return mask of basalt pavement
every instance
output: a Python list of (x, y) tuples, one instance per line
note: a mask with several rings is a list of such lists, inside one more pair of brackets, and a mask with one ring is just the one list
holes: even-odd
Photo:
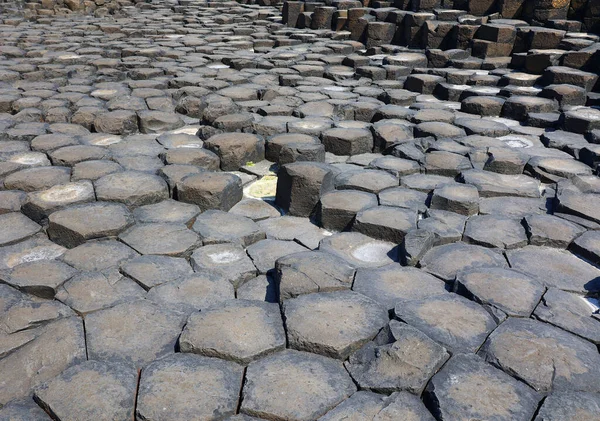
[[(283, 26), (280, 8), (222, 2), (160, 1), (123, 7), (118, 17), (71, 14), (23, 18), (4, 9), (0, 22), (0, 420), (307, 420), (378, 420), (592, 421), (600, 419), (600, 320), (597, 297), (600, 292), (600, 118), (597, 68), (599, 37), (582, 31), (581, 22), (556, 19), (541, 22), (468, 15), (464, 9), (404, 13), (380, 1), (363, 11), (360, 19), (335, 27), (345, 16), (342, 2), (320, 8), (291, 1), (284, 6), (284, 20), (315, 29)], [(443, 50), (429, 30), (447, 22), (453, 27), (474, 26), (471, 46)], [(390, 18), (405, 42), (422, 44), (410, 50), (389, 38)]]

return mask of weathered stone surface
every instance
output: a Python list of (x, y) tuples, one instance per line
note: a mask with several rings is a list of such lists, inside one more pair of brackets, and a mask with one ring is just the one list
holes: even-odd
[(403, 267), (397, 264), (391, 264), (379, 268), (363, 269), (362, 268), (357, 270), (352, 289), (374, 300), (382, 305), (386, 309), (391, 310), (395, 307), (397, 303), (407, 300), (424, 299), (445, 294), (446, 291), (444, 282), (435, 277), (415, 268), (409, 267)]
[(10, 273), (5, 276), (0, 275), (0, 279), (23, 292), (38, 296), (42, 298), (52, 299), (60, 286), (78, 272), (73, 268), (59, 261), (53, 260), (39, 260), (21, 264), (14, 267)]
[(94, 201), (96, 199), (93, 186), (90, 181), (85, 180), (77, 182), (54, 186), (49, 189), (42, 191), (29, 193), (25, 202), (22, 206), (22, 211), (32, 219), (39, 222), (48, 217), (51, 213), (70, 205)]
[(156, 255), (147, 255), (134, 258), (121, 265), (121, 272), (132, 279), (145, 289), (149, 289), (155, 286), (192, 274), (193, 271), (190, 265), (184, 258)]
[(242, 184), (241, 179), (237, 176), (232, 174), (215, 172), (204, 172), (187, 176), (177, 183), (177, 198), (181, 201), (199, 206), (202, 211), (210, 209), (217, 209), (227, 211), (242, 199)]
[(265, 238), (266, 234), (262, 230), (255, 222), (248, 218), (217, 210), (208, 210), (197, 217), (193, 225), (192, 229), (198, 233), (204, 245), (221, 243), (226, 242), (234, 243), (246, 247)]
[(333, 254), (343, 259), (353, 267), (378, 267), (398, 261), (398, 250), (395, 244), (388, 242), (374, 240), (360, 233), (339, 233), (326, 238), (322, 240), (319, 246), (320, 250)]
[(457, 274), (455, 286), (458, 291), (471, 296), (476, 301), (484, 305), (490, 305), (501, 310), (509, 316), (524, 317), (529, 317), (540, 300), (544, 292), (543, 284), (532, 278), (514, 270), (495, 267), (481, 267), (483, 268), (469, 269)]
[(121, 204), (102, 202), (96, 202), (67, 208), (54, 213), (50, 215), (48, 231), (49, 237), (54, 241), (64, 246), (71, 248), (82, 244), (86, 241), (92, 239), (115, 236), (134, 223), (133, 217), (127, 208)]
[(36, 400), (50, 413), (62, 420), (97, 419), (126, 419), (133, 418), (138, 375), (134, 367), (122, 363), (95, 361), (87, 361), (69, 368), (59, 376), (36, 388), (34, 395)]
[(307, 250), (306, 248), (295, 242), (291, 241), (275, 240), (271, 239), (265, 239), (254, 244), (247, 248), (247, 253), (256, 268), (260, 274), (265, 274), (275, 268), (275, 262), (280, 258), (292, 254), (302, 252)]
[(566, 291), (579, 292), (596, 292), (600, 290), (600, 270), (573, 255), (566, 251), (545, 247), (528, 246), (521, 249), (508, 251), (507, 258), (512, 268), (524, 273), (550, 287), (555, 287)]
[(168, 198), (169, 194), (168, 186), (164, 180), (158, 176), (142, 172), (132, 171), (124, 171), (106, 175), (95, 181), (94, 185), (97, 199), (105, 201), (122, 203), (132, 208), (159, 202)]
[(17, 212), (13, 212), (0, 215), (0, 246), (5, 246), (13, 244), (26, 239), (34, 235), (41, 230), (41, 226), (24, 215)]
[(357, 213), (362, 210), (368, 208), (378, 205), (377, 198), (374, 194), (366, 192), (347, 190), (339, 190), (327, 193), (322, 196), (319, 202), (317, 216), (321, 226), (329, 230), (342, 231), (346, 228), (349, 227)]
[(441, 296), (437, 296), (422, 300), (403, 301), (397, 304), (394, 310), (396, 317), (425, 333), (429, 337), (445, 346), (451, 353), (464, 352), (475, 352), (483, 343), (487, 337), (496, 327), (496, 323), (489, 313), (481, 306), (455, 294), (446, 294)]
[(136, 411), (137, 418), (145, 420), (190, 419), (213, 419), (234, 414), (237, 408), (243, 377), (243, 367), (231, 362), (185, 353), (177, 353), (155, 361), (144, 368), (141, 376)]
[(219, 273), (203, 270), (193, 274), (182, 277), (172, 281), (161, 284), (150, 289), (146, 297), (149, 300), (158, 304), (167, 306), (174, 310), (184, 313), (190, 313), (223, 303), (235, 297), (235, 291), (231, 282)]
[(389, 404), (372, 419), (375, 421), (388, 421), (396, 419), (413, 419), (416, 421), (432, 421), (434, 419), (419, 398), (407, 392), (398, 392), (391, 395), (389, 399)]
[(591, 343), (550, 325), (530, 319), (509, 318), (492, 333), (480, 351), (480, 355), (496, 366), (518, 378), (535, 389), (544, 393), (564, 391), (578, 391), (597, 392), (600, 388), (599, 364), (600, 356), (597, 352), (596, 346)]
[(118, 238), (123, 242), (141, 254), (146, 255), (150, 254), (174, 256), (175, 257), (188, 255), (202, 243), (198, 235), (184, 225), (160, 223), (152, 223), (150, 224), (137, 224), (126, 231), (121, 233)]
[(458, 272), (465, 270), (483, 267), (507, 267), (506, 261), (502, 255), (491, 250), (478, 246), (461, 243), (443, 245), (432, 248), (421, 260), (421, 267), (427, 271), (449, 282), (454, 280)]
[(142, 223), (175, 223), (187, 225), (200, 213), (199, 207), (195, 205), (180, 202), (169, 199), (158, 203), (142, 206), (134, 209), (133, 214), (137, 222)]
[(275, 266), (275, 279), (279, 288), (279, 296), (282, 300), (316, 292), (327, 292), (351, 288), (354, 277), (355, 270), (342, 259), (332, 254), (318, 251), (307, 251), (291, 254), (277, 259)]
[(143, 366), (155, 359), (173, 353), (175, 349), (175, 344), (185, 322), (185, 317), (180, 313), (176, 313), (144, 300), (120, 304), (113, 307), (86, 315), (86, 338), (88, 357), (92, 359), (125, 361), (139, 367)]
[(201, 313), (193, 314), (188, 320), (179, 340), (181, 351), (195, 353), (211, 357), (216, 357), (236, 362), (242, 364), (247, 364), (268, 354), (284, 349), (286, 340), (278, 304), (241, 300), (230, 300), (212, 308), (202, 309)]
[(560, 420), (569, 421), (575, 421), (578, 419), (594, 419), (600, 411), (600, 397), (597, 393), (568, 392), (563, 392), (553, 393), (545, 399), (534, 421), (556, 421)]
[(67, 305), (80, 314), (84, 314), (121, 303), (144, 298), (144, 289), (134, 282), (127, 278), (122, 277), (118, 275), (106, 275), (100, 272), (84, 272), (76, 275), (59, 287), (56, 294), (56, 299)]
[(358, 391), (351, 396), (318, 420), (319, 421), (336, 421), (340, 420), (355, 421), (360, 421), (366, 419), (372, 419), (387, 405), (387, 396), (367, 391)]
[(528, 239), (525, 230), (518, 219), (511, 219), (493, 215), (479, 215), (470, 217), (467, 221), (463, 237), (464, 241), (473, 244), (502, 249), (513, 249), (520, 248), (528, 244)]
[[(0, 368), (3, 374), (0, 384), (0, 402), (4, 404), (13, 399), (23, 397), (30, 394), (32, 388), (57, 376), (64, 370), (70, 366), (86, 360), (86, 345), (83, 324), (79, 317), (71, 317), (53, 322), (44, 327), (37, 337), (14, 352), (0, 360)], [(31, 367), (30, 371), (24, 372), (22, 367)]]
[[(234, 286), (238, 286), (246, 280), (253, 278), (257, 275), (257, 269), (251, 259), (252, 256), (249, 257), (241, 246), (232, 244), (225, 243), (201, 247), (195, 250), (190, 259), (191, 264), (195, 271), (207, 270), (216, 272), (220, 274)], [(262, 240), (266, 242), (272, 240)]]
[(135, 250), (120, 242), (113, 240), (99, 240), (97, 241), (90, 241), (67, 251), (61, 258), (64, 262), (82, 271), (102, 271), (119, 267), (122, 263), (139, 255)]
[(342, 360), (375, 336), (378, 332), (388, 321), (388, 313), (375, 302), (361, 294), (349, 291), (336, 291), (332, 292), (303, 295), (293, 299), (286, 300), (283, 305), (288, 341), (290, 347), (300, 350), (314, 352)]
[(477, 356), (472, 354), (457, 354), (450, 359), (440, 372), (435, 375), (426, 390), (426, 399), (430, 404), (430, 408), (436, 417), (446, 419), (486, 419), (503, 420), (530, 419), (534, 415), (541, 397), (531, 389), (500, 370), (493, 367)]
[[(324, 414), (355, 392), (356, 388), (345, 370), (341, 362), (325, 357), (308, 353), (291, 350), (285, 350), (252, 363), (248, 367), (246, 374), (246, 382), (244, 386), (241, 412), (245, 414), (276, 419), (292, 419), (302, 421), (308, 421), (316, 419)], [(287, 398), (282, 400), (274, 397), (283, 395)]]
[(356, 231), (377, 239), (394, 243), (401, 243), (406, 233), (412, 229), (416, 228), (417, 218), (417, 213), (413, 210), (390, 206), (377, 206), (359, 211), (352, 226), (352, 230)]
[(554, 288), (549, 288), (536, 308), (534, 314), (536, 318), (559, 327), (586, 339), (596, 344), (600, 344), (600, 324), (591, 317), (592, 309), (590, 304), (584, 297)]
[(48, 414), (30, 397), (19, 400), (14, 400), (4, 406), (0, 410), (0, 420), (5, 421), (47, 421), (51, 420)]
[(377, 346), (374, 342), (370, 342), (350, 356), (345, 365), (352, 377), (362, 389), (367, 389), (383, 393), (405, 390), (418, 395), (422, 392), (426, 384), (433, 375), (445, 362), (450, 357), (445, 349), (418, 330), (407, 325), (402, 325), (395, 329), (394, 334), (396, 341), (390, 344)]
[(584, 228), (578, 225), (551, 215), (530, 215), (525, 218), (525, 224), (530, 245), (553, 247), (566, 249), (573, 240), (581, 234), (585, 232)]

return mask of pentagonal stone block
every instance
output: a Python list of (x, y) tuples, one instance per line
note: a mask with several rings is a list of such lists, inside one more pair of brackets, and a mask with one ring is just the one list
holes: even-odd
[(204, 147), (218, 155), (221, 163), (221, 169), (225, 171), (234, 171), (244, 166), (249, 162), (259, 162), (264, 159), (265, 153), (264, 139), (256, 135), (245, 133), (223, 133), (211, 137), (204, 142)]
[(317, 353), (340, 359), (345, 359), (354, 351), (375, 336), (388, 321), (387, 311), (370, 299), (360, 294), (349, 291), (335, 291), (337, 292), (321, 293), (304, 295), (285, 301), (283, 305), (289, 344), (293, 348)]
[(99, 200), (122, 203), (130, 207), (136, 207), (159, 202), (169, 198), (169, 190), (166, 182), (158, 176), (141, 172), (133, 171), (125, 171), (111, 174), (102, 177), (94, 182), (97, 199)]
[(484, 247), (459, 243), (439, 246), (432, 248), (421, 260), (421, 264), (422, 268), (448, 282), (450, 282), (454, 280), (458, 272), (474, 268), (485, 267), (507, 267), (506, 261), (502, 255)]
[(325, 131), (322, 136), (323, 142), (326, 151), (338, 155), (353, 155), (371, 152), (373, 148), (373, 137), (369, 130), (357, 128), (333, 128)]
[(140, 381), (138, 398), (136, 410), (137, 417), (141, 419), (164, 419), (165, 413), (165, 408), (169, 408), (168, 417), (182, 419), (191, 419), (195, 418), (210, 419), (234, 414), (237, 409), (243, 374), (243, 367), (231, 362), (190, 354), (177, 353), (149, 364), (143, 371)]
[[(138, 374), (134, 367), (116, 362), (87, 361), (65, 370), (61, 375), (36, 389), (34, 396), (43, 408), (56, 416), (66, 420), (111, 418), (116, 419), (126, 419), (133, 418)], [(81, 394), (82, 389), (90, 392), (89, 399), (85, 399)]]
[(490, 267), (471, 269), (458, 273), (455, 286), (459, 291), (468, 293), (478, 302), (484, 305), (490, 305), (501, 310), (510, 316), (523, 317), (529, 317), (544, 293), (544, 287), (540, 282), (514, 270)]
[(224, 278), (219, 273), (206, 270), (202, 270), (193, 274), (182, 277), (172, 281), (164, 283), (152, 288), (147, 295), (147, 299), (160, 305), (166, 305), (171, 308), (183, 313), (189, 314), (197, 312), (213, 306), (217, 306), (230, 300), (235, 297), (235, 291), (233, 286), (229, 280)]
[(357, 213), (356, 218), (351, 229), (377, 239), (397, 243), (401, 243), (406, 233), (412, 229), (416, 228), (417, 218), (417, 214), (414, 210), (388, 206), (375, 206), (361, 211)]
[(125, 205), (102, 202), (88, 204), (71, 207), (55, 212), (49, 218), (48, 236), (54, 241), (67, 247), (74, 247), (81, 244), (90, 239), (115, 236), (134, 223), (133, 217)]
[(204, 245), (228, 242), (239, 244), (246, 247), (265, 238), (265, 233), (255, 222), (248, 218), (217, 210), (208, 210), (197, 217), (192, 228), (196, 232), (199, 234)]
[(133, 258), (139, 256), (137, 252), (126, 245), (120, 242), (113, 240), (100, 240), (98, 241), (89, 241), (67, 251), (61, 256), (61, 260), (77, 269), (85, 271), (101, 271), (107, 269), (117, 268), (123, 262)]
[(327, 164), (304, 162), (298, 162), (285, 165), (280, 169), (278, 175), (276, 201), (277, 204), (292, 215), (297, 216), (309, 216), (313, 211), (321, 196), (326, 193), (334, 189), (333, 179), (334, 175), (331, 168)]
[(433, 297), (423, 300), (406, 301), (398, 303), (395, 308), (396, 317), (415, 327), (446, 347), (451, 352), (475, 352), (485, 340), (491, 331), (495, 329), (497, 324), (489, 313), (481, 306), (455, 294), (445, 294), (445, 295)]
[(464, 241), (472, 244), (476, 244), (488, 247), (494, 247), (502, 249), (515, 249), (527, 245), (528, 241), (525, 229), (518, 219), (514, 219), (493, 215), (478, 215), (468, 218), (464, 234)]
[(189, 263), (183, 258), (155, 255), (146, 255), (137, 257), (126, 262), (120, 268), (123, 274), (129, 277), (146, 289), (192, 274), (193, 271)]
[(157, 358), (173, 353), (175, 349), (175, 344), (185, 322), (185, 316), (143, 300), (120, 304), (111, 308), (92, 313), (86, 316), (86, 334), (88, 353), (90, 359), (125, 361), (139, 367), (143, 366)]
[(477, 214), (479, 210), (479, 192), (475, 186), (455, 184), (448, 184), (435, 189), (431, 201), (431, 208), (436, 209), (441, 209), (469, 216)]
[(180, 347), (182, 352), (191, 352), (207, 356), (216, 357), (237, 362), (241, 364), (247, 364), (268, 354), (284, 349), (286, 341), (283, 325), (278, 304), (253, 301), (233, 300), (205, 309), (200, 313), (194, 314), (189, 318), (180, 338)]
[(264, 239), (248, 247), (247, 252), (256, 268), (260, 274), (265, 274), (275, 268), (275, 262), (280, 258), (287, 255), (300, 252), (306, 251), (307, 249), (301, 245), (293, 241), (276, 240), (270, 239)]
[[(245, 414), (269, 418), (292, 419), (306, 421), (317, 419), (352, 394), (356, 389), (341, 362), (325, 357), (308, 353), (291, 350), (286, 350), (264, 358), (249, 365), (246, 375), (247, 380), (244, 386), (241, 412)], [(274, 398), (282, 393), (289, 398), (285, 400)]]
[(133, 212), (133, 214), (137, 222), (142, 223), (174, 223), (188, 225), (200, 212), (199, 206), (180, 202), (170, 199), (158, 203), (147, 205), (136, 208)]
[(446, 293), (444, 282), (435, 277), (415, 268), (409, 267), (403, 267), (395, 263), (378, 268), (360, 269), (357, 270), (352, 289), (370, 298), (379, 303), (386, 309), (391, 310), (395, 307), (397, 303), (408, 300), (412, 300), (425, 299)]
[[(530, 419), (535, 412), (541, 396), (529, 388), (502, 371), (495, 368), (473, 354), (456, 354), (433, 378), (425, 393), (434, 403), (433, 412), (445, 418), (472, 418), (505, 420), (524, 419)], [(479, 401), (479, 396), (484, 399)]]
[(242, 199), (243, 193), (241, 180), (238, 176), (226, 173), (210, 172), (203, 172), (203, 173), (187, 176), (177, 183), (177, 198), (184, 202), (198, 205), (202, 211), (210, 209), (217, 209), (227, 211)]
[(150, 254), (167, 255), (176, 257), (189, 255), (191, 251), (200, 245), (201, 241), (198, 235), (184, 225), (174, 224), (169, 224), (156, 223), (152, 224), (139, 224), (132, 227), (119, 235), (119, 239), (143, 255)]

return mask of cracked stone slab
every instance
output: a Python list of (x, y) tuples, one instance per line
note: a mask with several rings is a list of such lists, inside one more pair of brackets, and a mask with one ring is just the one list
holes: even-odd
[(286, 341), (285, 333), (278, 304), (243, 300), (230, 300), (202, 310), (201, 313), (192, 314), (188, 320), (179, 340), (181, 351), (194, 353), (233, 361), (245, 365), (266, 355), (285, 349)]
[(278, 259), (275, 264), (275, 279), (279, 287), (279, 295), (282, 300), (316, 292), (327, 292), (351, 288), (354, 277), (355, 270), (340, 258), (334, 255), (318, 251), (306, 251), (285, 256)]
[(0, 246), (9, 246), (31, 237), (40, 231), (43, 228), (38, 224), (21, 213), (16, 212), (12, 212), (0, 215)]
[(176, 257), (188, 256), (194, 249), (201, 245), (201, 241), (198, 235), (184, 225), (177, 224), (155, 223), (149, 224), (137, 224), (120, 234), (118, 238), (123, 242), (138, 252), (143, 255), (164, 255)]
[(74, 268), (62, 262), (55, 260), (39, 260), (21, 264), (14, 267), (6, 276), (0, 275), (0, 279), (23, 292), (37, 296), (41, 298), (52, 299), (61, 285), (75, 275), (77, 272)]
[[(32, 388), (57, 376), (65, 369), (86, 359), (86, 347), (83, 324), (79, 317), (70, 317), (53, 322), (44, 327), (37, 337), (7, 356), (0, 360), (0, 369), (3, 374), (0, 384), (0, 403), (4, 404), (13, 399), (23, 397), (30, 394)], [(31, 367), (30, 371), (24, 372), (22, 367)]]
[(600, 323), (590, 316), (594, 309), (586, 299), (579, 295), (567, 292), (554, 288), (549, 288), (536, 308), (533, 315), (538, 319), (561, 328), (588, 340), (596, 344), (600, 344)]
[(405, 324), (399, 324), (394, 330), (395, 343), (383, 345), (377, 345), (373, 342), (368, 343), (350, 356), (345, 365), (350, 374), (362, 389), (367, 389), (382, 393), (390, 393), (404, 390), (420, 396), (430, 378), (439, 370), (450, 356), (444, 347), (435, 342), (420, 331)]
[(33, 396), (40, 405), (55, 417), (62, 420), (99, 419), (127, 419), (133, 417), (138, 378), (138, 374), (134, 367), (122, 363), (114, 362), (86, 361), (64, 371), (61, 375), (36, 388)]
[(526, 383), (538, 391), (545, 393), (552, 391), (575, 391), (600, 392), (600, 358), (595, 345), (565, 331), (545, 323), (529, 319), (508, 318), (489, 337), (479, 353), (487, 361)]
[(534, 421), (564, 421), (591, 420), (598, 416), (600, 412), (600, 395), (595, 393), (571, 392), (566, 391), (552, 394), (545, 399)]
[(193, 270), (189, 263), (184, 258), (158, 255), (146, 255), (136, 257), (125, 262), (121, 265), (120, 270), (123, 274), (131, 278), (146, 290), (158, 285), (169, 282), (193, 273)]
[[(310, 421), (318, 418), (347, 398), (355, 392), (356, 388), (340, 361), (309, 353), (292, 350), (285, 350), (251, 363), (247, 369), (241, 408), (243, 414), (270, 419), (287, 419), (301, 421)], [(279, 399), (283, 395), (286, 399)]]
[(289, 346), (296, 349), (320, 354), (343, 360), (375, 336), (389, 321), (387, 311), (375, 302), (361, 294), (350, 291), (337, 291), (333, 292), (310, 294), (287, 300), (283, 303), (283, 310), (288, 338)]
[(227, 242), (239, 244), (243, 247), (247, 247), (267, 237), (265, 233), (252, 219), (230, 213), (217, 210), (207, 210), (197, 217), (192, 227), (193, 230), (198, 233), (204, 245), (215, 244)]
[(188, 353), (177, 353), (155, 361), (144, 368), (141, 376), (136, 411), (136, 415), (139, 419), (146, 420), (166, 421), (172, 419), (203, 419), (210, 420), (234, 414), (237, 408), (243, 377), (243, 367), (235, 363)]
[(358, 268), (363, 267), (370, 268), (379, 267), (399, 261), (397, 244), (372, 239), (364, 234), (353, 232), (343, 232), (324, 238), (319, 245), (319, 250), (333, 254), (343, 259), (350, 265)]
[[(204, 246), (196, 249), (191, 256), (190, 261), (195, 271), (205, 270), (218, 272), (236, 288), (245, 281), (254, 277), (258, 274), (255, 265), (244, 249), (239, 245), (227, 243)], [(254, 247), (264, 241), (269, 240), (263, 240), (250, 247)]]

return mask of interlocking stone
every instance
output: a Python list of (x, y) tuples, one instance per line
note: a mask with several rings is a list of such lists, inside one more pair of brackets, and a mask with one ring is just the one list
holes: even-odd
[(92, 239), (115, 236), (134, 223), (133, 217), (125, 205), (102, 202), (97, 202), (67, 208), (53, 213), (49, 218), (48, 234), (52, 240), (66, 247), (74, 247), (82, 244), (86, 241)]
[(23, 292), (31, 294), (43, 298), (52, 299), (60, 286), (78, 272), (74, 268), (59, 261), (53, 260), (36, 260), (38, 261), (27, 262), (16, 266), (5, 276), (0, 276), (0, 279)]
[(441, 343), (451, 352), (475, 352), (483, 343), (489, 334), (495, 329), (497, 324), (489, 313), (481, 306), (455, 294), (446, 294), (421, 300), (404, 301), (397, 304), (394, 311), (397, 318), (422, 331), (437, 342)]
[(349, 291), (337, 291), (304, 295), (284, 301), (283, 308), (289, 345), (295, 349), (314, 352), (343, 360), (362, 345), (374, 337), (378, 332), (388, 321), (387, 312), (375, 302), (361, 294)]
[(471, 216), (467, 221), (463, 237), (464, 241), (472, 244), (476, 244), (488, 247), (494, 247), (502, 249), (513, 249), (522, 247), (528, 244), (528, 239), (525, 230), (518, 219), (511, 219), (493, 215)]
[(242, 199), (242, 183), (240, 178), (236, 175), (226, 173), (212, 172), (201, 172), (203, 173), (189, 175), (185, 177), (179, 182), (177, 182), (177, 198), (181, 201), (199, 206), (202, 211), (213, 209), (217, 209), (225, 211), (229, 210)]
[[(345, 370), (341, 362), (325, 357), (308, 353), (291, 350), (285, 350), (252, 363), (248, 366), (243, 393), (241, 412), (245, 414), (269, 418), (292, 419), (306, 421), (312, 420), (321, 416), (355, 392), (356, 388)], [(287, 400), (274, 399), (274, 395), (287, 395)], [(293, 377), (294, 381), (290, 382)]]
[(351, 375), (361, 388), (386, 393), (403, 390), (418, 394), (422, 392), (427, 382), (449, 357), (445, 349), (418, 330), (407, 325), (403, 325), (396, 328), (394, 333), (396, 341), (390, 344), (378, 346), (370, 342), (350, 356), (345, 365)]
[(17, 212), (5, 213), (7, 214), (0, 215), (0, 246), (8, 246), (31, 237), (41, 230), (41, 226), (24, 215)]
[(137, 224), (119, 235), (120, 240), (141, 254), (145, 255), (149, 254), (166, 255), (175, 257), (188, 255), (201, 244), (199, 236), (184, 225), (174, 224), (155, 223), (153, 224)]
[(141, 172), (133, 171), (124, 171), (105, 175), (94, 182), (97, 200), (122, 203), (132, 208), (159, 202), (169, 197), (168, 186), (164, 180), (158, 176)]
[[(91, 418), (97, 419), (107, 417), (111, 418), (124, 419), (133, 417), (138, 376), (135, 368), (122, 363), (94, 361), (87, 361), (75, 366), (71, 367), (66, 370), (58, 377), (36, 388), (34, 394), (35, 398), (44, 409), (61, 419), (72, 420)], [(86, 399), (85, 393), (93, 394), (94, 399)]]
[(473, 418), (506, 420), (531, 418), (535, 413), (541, 396), (525, 385), (519, 382), (507, 374), (487, 364), (478, 356), (471, 354), (456, 354), (448, 362), (433, 378), (427, 388), (426, 395), (432, 411), (437, 417), (452, 418)]
[(282, 300), (316, 292), (327, 292), (351, 288), (354, 278), (355, 270), (342, 259), (331, 254), (318, 251), (308, 251), (287, 255), (276, 260), (275, 267), (275, 276), (279, 289), (279, 296)]
[(469, 295), (476, 301), (484, 305), (490, 305), (499, 309), (510, 316), (521, 317), (529, 317), (545, 292), (543, 284), (517, 271), (513, 270), (494, 267), (483, 267), (481, 268), (471, 269), (458, 273), (456, 279), (456, 289)]
[(67, 251), (61, 256), (61, 260), (77, 269), (85, 271), (102, 271), (108, 269), (116, 268), (126, 261), (140, 255), (137, 252), (126, 245), (120, 242), (113, 240), (98, 240), (87, 242)]
[(124, 361), (140, 367), (147, 364), (157, 358), (173, 353), (175, 349), (175, 344), (186, 319), (181, 313), (176, 313), (144, 300), (140, 300), (132, 302), (120, 304), (113, 307), (86, 315), (86, 340), (89, 359)]
[(432, 248), (421, 260), (421, 266), (427, 271), (449, 282), (454, 280), (458, 272), (465, 270), (483, 267), (507, 267), (506, 261), (502, 255), (489, 249), (478, 246), (460, 243), (439, 246)]
[(160, 305), (166, 305), (179, 312), (186, 313), (196, 312), (226, 301), (235, 297), (235, 291), (231, 282), (218, 273), (206, 270), (202, 270), (192, 274), (181, 277), (172, 281), (160, 284), (150, 289), (146, 296), (147, 299)]
[(193, 314), (188, 320), (179, 340), (181, 351), (195, 353), (211, 357), (217, 357), (243, 364), (247, 364), (268, 354), (285, 349), (286, 339), (278, 304), (241, 300), (232, 300), (222, 303), (217, 307), (202, 309), (201, 313)]
[(446, 293), (444, 282), (435, 277), (415, 268), (407, 267), (402, 267), (397, 264), (391, 264), (379, 268), (361, 269), (357, 270), (352, 289), (376, 301), (389, 310), (393, 310), (397, 303), (408, 300), (421, 299), (432, 297)]
[[(136, 416), (141, 419), (158, 420), (173, 417), (188, 419), (199, 417), (203, 419), (211, 419), (234, 414), (237, 408), (243, 377), (243, 367), (231, 362), (185, 353), (178, 353), (155, 361), (145, 367), (141, 375), (136, 410)], [(168, 406), (169, 414), (164, 413)]]
[(600, 410), (600, 399), (596, 393), (559, 392), (552, 394), (545, 399), (534, 421), (553, 421), (558, 420), (573, 421), (580, 417), (593, 419)]
[(509, 318), (492, 333), (482, 348), (480, 353), (487, 361), (504, 370), (514, 375), (536, 390), (545, 393), (563, 391), (575, 391), (598, 392), (600, 385), (598, 373), (600, 357), (596, 351), (596, 346), (567, 332), (542, 322), (528, 319)]
[(398, 261), (398, 246), (393, 243), (374, 240), (360, 233), (339, 233), (323, 239), (319, 246), (319, 250), (333, 254), (343, 259), (353, 267), (378, 267)]
[(528, 246), (521, 249), (507, 252), (507, 257), (511, 267), (530, 276), (548, 286), (574, 292), (597, 292), (600, 288), (600, 270), (573, 255), (569, 252), (547, 247)]
[[(252, 254), (248, 255), (240, 245), (224, 243), (204, 246), (197, 249), (191, 255), (190, 261), (195, 271), (206, 270), (215, 271), (219, 273), (235, 286), (238, 286), (246, 280), (253, 278), (257, 275), (257, 269), (251, 260)], [(251, 249), (264, 241), (274, 241), (272, 240), (263, 240), (250, 247)]]
[(263, 160), (265, 155), (265, 146), (264, 139), (258, 136), (245, 133), (223, 133), (211, 137), (204, 142), (204, 147), (215, 153), (219, 156), (222, 170), (227, 171), (237, 170), (249, 162), (258, 162)]

